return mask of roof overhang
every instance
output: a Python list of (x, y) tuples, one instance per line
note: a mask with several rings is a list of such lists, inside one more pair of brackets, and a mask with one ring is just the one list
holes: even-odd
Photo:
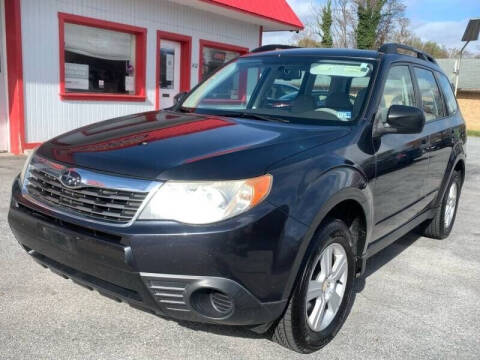
[(220, 15), (237, 20), (262, 26), (264, 31), (298, 31), (304, 28), (303, 23), (301, 22), (285, 0), (272, 0), (268, 1), (264, 0), (169, 0), (169, 1)]

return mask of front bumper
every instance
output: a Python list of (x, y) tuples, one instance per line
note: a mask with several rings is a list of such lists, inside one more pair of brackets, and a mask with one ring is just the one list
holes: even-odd
[(290, 291), (291, 273), (297, 248), (306, 229), (279, 210), (267, 204), (245, 217), (239, 217), (227, 223), (208, 227), (194, 227), (171, 223), (137, 223), (128, 228), (121, 229), (98, 225), (46, 211), (22, 197), (17, 181), (15, 181), (9, 216), (9, 224), (18, 241), (37, 262), (57, 273), (101, 294), (146, 311), (180, 320), (236, 325), (255, 325), (268, 323), (280, 317), (285, 308)]

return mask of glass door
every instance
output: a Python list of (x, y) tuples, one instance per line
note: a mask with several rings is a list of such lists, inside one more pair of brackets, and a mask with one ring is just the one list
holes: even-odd
[(174, 98), (180, 91), (180, 75), (181, 43), (167, 40), (160, 40), (160, 81), (159, 85), (160, 103), (160, 108), (162, 109), (170, 107), (174, 105)]

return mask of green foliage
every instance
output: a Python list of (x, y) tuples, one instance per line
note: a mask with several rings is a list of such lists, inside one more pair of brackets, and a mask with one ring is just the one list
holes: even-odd
[(480, 130), (471, 130), (467, 129), (467, 135), (470, 136), (480, 137)]
[(357, 14), (358, 22), (356, 32), (356, 36), (357, 48), (362, 49), (372, 49), (375, 45), (377, 37), (377, 30), (382, 17), (382, 9), (386, 2), (386, 0), (364, 0), (358, 1)]
[(412, 35), (403, 41), (404, 44), (411, 46), (415, 48), (423, 51), (429, 54), (435, 58), (446, 58), (451, 57), (449, 50), (444, 46), (442, 46), (435, 42), (431, 41), (424, 42), (418, 37)]
[(328, 0), (327, 4), (323, 7), (322, 11), (320, 28), (322, 33), (321, 47), (330, 48), (333, 46), (333, 38), (331, 33), (331, 29), (333, 22), (331, 4), (331, 0)]
[(312, 37), (306, 35), (302, 37), (297, 39), (295, 43), (296, 46), (304, 48), (317, 48), (322, 47), (322, 46), (321, 42), (318, 41)]

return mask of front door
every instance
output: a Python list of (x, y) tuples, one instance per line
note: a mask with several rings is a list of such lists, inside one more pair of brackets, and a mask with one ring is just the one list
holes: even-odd
[(174, 98), (180, 91), (180, 81), (181, 71), (180, 67), (181, 51), (181, 42), (172, 41), (160, 39), (160, 78), (159, 84), (160, 104), (160, 108), (163, 109), (170, 107), (174, 105)]
[[(376, 177), (374, 187), (375, 230), (373, 239), (376, 240), (388, 234), (413, 218), (421, 212), (425, 206), (422, 200), (425, 192), (424, 185), (428, 175), (428, 136), (423, 133), (418, 134), (386, 134), (376, 141), (378, 150), (376, 154)], [(392, 105), (418, 106), (415, 94), (412, 76), (408, 65), (395, 65), (390, 70), (386, 81), (377, 115), (377, 121), (386, 122), (388, 110)]]
[(3, 53), (3, 35), (4, 29), (3, 20), (4, 18), (2, 13), (0, 16), (0, 152), (8, 151), (8, 116), (7, 107), (6, 80), (5, 76), (6, 72), (5, 61), (4, 63), (5, 57)]

